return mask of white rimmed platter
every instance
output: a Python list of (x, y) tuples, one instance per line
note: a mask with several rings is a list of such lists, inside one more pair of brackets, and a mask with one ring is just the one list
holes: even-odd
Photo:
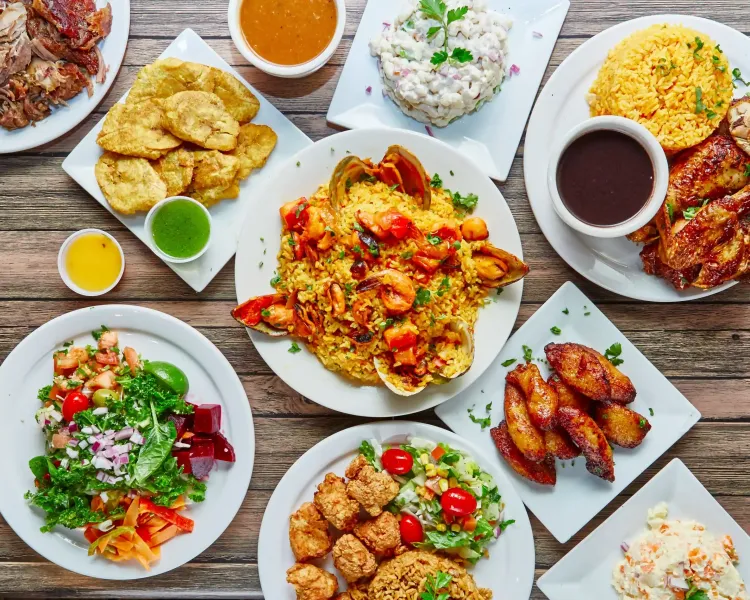
[(611, 516), (538, 580), (538, 586), (550, 600), (581, 600), (590, 598), (598, 600), (618, 600), (618, 596), (611, 584), (613, 568), (623, 555), (620, 545), (633, 543), (647, 528), (647, 511), (661, 502), (667, 502), (669, 510), (668, 520), (685, 520), (696, 521), (706, 526), (708, 532), (718, 539), (727, 534), (731, 535), (740, 560), (737, 567), (744, 581), (750, 581), (750, 537), (679, 459), (674, 459)]
[(96, 0), (96, 8), (102, 8), (109, 3), (112, 9), (112, 27), (109, 35), (98, 44), (104, 61), (108, 68), (106, 79), (103, 84), (96, 84), (92, 77), (93, 94), (90, 98), (85, 90), (69, 101), (64, 106), (54, 107), (50, 116), (45, 119), (27, 127), (12, 131), (0, 128), (0, 154), (20, 152), (46, 144), (69, 132), (82, 122), (102, 101), (117, 77), (125, 54), (130, 28), (130, 0)]
[[(488, 0), (487, 7), (512, 17), (514, 24), (508, 34), (509, 53), (507, 66), (516, 65), (520, 70), (519, 74), (505, 79), (500, 93), (477, 112), (464, 117), (444, 128), (430, 127), (431, 133), (471, 159), (489, 177), (504, 182), (507, 178), (530, 111), (570, 5), (569, 0)], [(390, 127), (426, 133), (425, 125), (407, 116), (389, 99), (383, 96), (376, 58), (370, 55), (369, 40), (383, 30), (383, 23), (390, 23), (410, 5), (406, 0), (368, 1), (327, 115), (328, 122), (348, 129), (382, 127)]]
[[(454, 400), (437, 408), (435, 413), (456, 433), (475, 442), (485, 455), (494, 459), (513, 481), (526, 505), (561, 544), (565, 543), (687, 432), (701, 417), (700, 413), (573, 283), (567, 282), (514, 334), (493, 364), (473, 386)], [(468, 410), (474, 408), (474, 417), (484, 417), (486, 404), (493, 402), (489, 414), (493, 426), (497, 426), (504, 417), (505, 375), (523, 361), (523, 345), (531, 348), (535, 362), (546, 379), (551, 370), (543, 360), (545, 344), (552, 343), (572, 342), (584, 344), (602, 353), (613, 344), (620, 343), (624, 362), (618, 369), (630, 377), (638, 393), (635, 402), (628, 406), (647, 418), (653, 427), (640, 447), (630, 450), (614, 448), (615, 482), (610, 484), (588, 473), (583, 456), (571, 461), (557, 461), (557, 482), (555, 487), (543, 486), (527, 481), (516, 474), (497, 452), (488, 429), (481, 431), (480, 426), (472, 422)], [(554, 326), (560, 329), (559, 336), (551, 331)], [(512, 364), (502, 365), (514, 359)]]
[[(501, 193), (470, 159), (438, 140), (412, 132), (388, 129), (347, 131), (319, 141), (290, 159), (285, 168), (286, 175), (269, 182), (259, 194), (263, 200), (247, 218), (241, 232), (235, 267), (235, 283), (238, 302), (243, 302), (252, 297), (275, 293), (269, 282), (274, 277), (281, 240), (280, 206), (286, 202), (311, 195), (322, 185), (327, 185), (337, 163), (349, 154), (380, 161), (389, 145), (400, 144), (413, 153), (422, 163), (429, 174), (439, 173), (445, 187), (463, 194), (474, 193), (480, 197), (474, 214), (486, 220), (490, 234), (489, 241), (518, 257), (522, 257), (521, 241), (514, 219)], [(380, 418), (404, 415), (428, 409), (448, 400), (471, 385), (492, 362), (509, 336), (519, 310), (523, 287), (523, 281), (506, 287), (501, 295), (491, 296), (492, 301), (480, 311), (475, 330), (475, 360), (470, 370), (463, 376), (446, 385), (430, 386), (420, 394), (406, 398), (398, 396), (383, 387), (359, 386), (326, 369), (303, 345), (300, 353), (289, 353), (291, 337), (272, 337), (247, 329), (253, 344), (274, 372), (299, 393), (319, 404), (347, 414)]]
[[(719, 293), (736, 284), (731, 282), (709, 290), (678, 291), (662, 279), (644, 273), (639, 253), (642, 247), (622, 238), (606, 240), (589, 237), (568, 227), (555, 212), (547, 183), (548, 167), (552, 151), (567, 132), (590, 117), (586, 96), (609, 51), (624, 38), (637, 31), (658, 23), (681, 24), (705, 33), (720, 44), (732, 67), (738, 67), (744, 72), (750, 72), (750, 42), (745, 35), (725, 25), (707, 19), (683, 15), (655, 15), (624, 22), (600, 33), (577, 48), (557, 69), (541, 92), (529, 122), (524, 145), (524, 177), (531, 207), (542, 232), (555, 250), (572, 268), (591, 281), (608, 290), (626, 297), (651, 302), (676, 302), (693, 300)], [(748, 90), (742, 84), (734, 93), (743, 96)]]
[[(392, 421), (366, 424), (342, 431), (322, 441), (305, 453), (286, 473), (274, 491), (264, 514), (259, 537), (258, 558), (259, 575), (264, 596), (276, 600), (295, 600), (294, 589), (286, 581), (286, 571), (296, 562), (289, 543), (288, 525), (290, 516), (305, 502), (311, 502), (317, 486), (329, 471), (342, 477), (347, 466), (356, 456), (362, 440), (375, 439), (383, 443), (404, 444), (408, 437), (418, 437), (448, 444), (466, 451), (474, 457), (482, 469), (494, 477), (505, 505), (504, 519), (516, 519), (488, 549), (490, 553), (489, 560), (480, 560), (475, 567), (469, 569), (479, 587), (492, 589), (495, 598), (524, 599), (529, 597), (534, 577), (535, 555), (533, 535), (528, 517), (521, 501), (506, 475), (489, 460), (481, 455), (478, 449), (469, 442), (446, 430), (420, 423), (404, 421)], [(336, 573), (330, 556), (320, 564), (330, 572)], [(345, 582), (340, 578), (340, 592), (346, 589)]]
[[(0, 402), (3, 407), (7, 431), (0, 441), (0, 468), (6, 475), (3, 493), (0, 497), (0, 513), (14, 531), (34, 550), (52, 562), (71, 571), (99, 579), (126, 580), (143, 578), (165, 573), (193, 559), (216, 541), (233, 519), (243, 501), (251, 478), (254, 460), (254, 428), (250, 406), (242, 385), (230, 364), (217, 348), (199, 332), (176, 318), (151, 309), (122, 305), (108, 305), (82, 309), (61, 316), (41, 326), (22, 341), (5, 360), (0, 368)], [(40, 405), (36, 391), (52, 382), (52, 352), (71, 340), (81, 345), (92, 343), (91, 331), (99, 329), (103, 323), (118, 332), (121, 346), (133, 346), (145, 359), (170, 361), (186, 372), (190, 385), (187, 399), (196, 403), (220, 404), (222, 408), (222, 430), (236, 450), (236, 463), (218, 463), (207, 479), (208, 488), (205, 502), (191, 504), (186, 514), (196, 522), (192, 534), (178, 536), (163, 546), (161, 559), (147, 572), (138, 563), (128, 562), (118, 563), (87, 555), (88, 545), (81, 530), (70, 530), (60, 527), (49, 533), (41, 533), (40, 529), (44, 524), (44, 513), (28, 505), (23, 493), (34, 488), (34, 478), (27, 463), (33, 457), (44, 454), (44, 438), (33, 416)]]
[[(313, 142), (293, 124), (254, 88), (250, 85), (204, 41), (192, 29), (185, 29), (158, 58), (173, 58), (205, 64), (229, 72), (253, 92), (260, 102), (260, 110), (252, 122), (270, 126), (278, 136), (278, 141), (264, 168), (254, 171), (240, 185), (240, 196), (236, 199), (223, 201), (210, 208), (213, 230), (212, 243), (203, 256), (189, 263), (180, 264), (164, 262), (196, 292), (201, 292), (235, 254), (240, 226), (254, 204), (264, 200), (257, 192), (277, 174), (278, 169), (289, 157)], [(119, 220), (137, 237), (149, 247), (149, 236), (145, 229), (145, 213), (130, 216), (119, 214), (112, 209), (99, 188), (95, 175), (95, 166), (103, 151), (96, 143), (96, 138), (103, 125), (103, 118), (76, 147), (62, 164), (63, 169), (101, 205)], [(127, 94), (119, 100), (124, 103)]]

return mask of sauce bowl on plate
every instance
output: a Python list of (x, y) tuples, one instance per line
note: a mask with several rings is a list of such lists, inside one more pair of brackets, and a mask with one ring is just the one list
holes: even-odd
[(125, 257), (121, 246), (111, 234), (98, 229), (84, 229), (70, 235), (62, 245), (58, 254), (58, 271), (63, 281), (69, 289), (80, 295), (92, 297), (104, 295), (116, 287), (123, 275), (125, 266)]
[(548, 169), (548, 186), (555, 210), (563, 221), (573, 229), (590, 236), (602, 238), (623, 237), (648, 224), (661, 208), (666, 197), (669, 180), (669, 167), (666, 155), (655, 136), (639, 123), (625, 118), (605, 116), (592, 118), (573, 128), (553, 150)]
[(213, 231), (211, 214), (205, 206), (192, 198), (184, 196), (174, 196), (160, 201), (150, 209), (145, 220), (145, 228), (151, 249), (165, 261), (178, 264), (191, 262), (201, 257), (207, 250), (210, 244)]
[(228, 22), (231, 36), (237, 49), (251, 64), (268, 74), (284, 78), (300, 78), (312, 74), (329, 61), (342, 39), (346, 20), (345, 0), (230, 0), (228, 8)]

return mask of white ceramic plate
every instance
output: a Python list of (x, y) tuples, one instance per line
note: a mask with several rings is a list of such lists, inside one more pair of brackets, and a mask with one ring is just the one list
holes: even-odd
[(550, 600), (617, 600), (618, 596), (611, 584), (613, 568), (622, 558), (621, 542), (631, 543), (646, 531), (647, 510), (662, 502), (667, 502), (669, 507), (668, 519), (693, 520), (705, 525), (708, 531), (718, 538), (728, 534), (732, 537), (740, 559), (737, 567), (745, 582), (750, 581), (750, 537), (732, 518), (679, 459), (674, 459), (609, 518), (538, 580), (538, 586)]
[(112, 26), (110, 34), (98, 44), (105, 62), (109, 69), (104, 84), (97, 84), (92, 81), (94, 88), (94, 95), (90, 98), (85, 90), (69, 101), (66, 106), (54, 107), (50, 116), (34, 125), (12, 131), (0, 128), (0, 154), (19, 152), (31, 149), (50, 142), (72, 130), (88, 116), (104, 98), (117, 76), (125, 54), (130, 28), (130, 0), (96, 0), (97, 8), (103, 8), (109, 1), (112, 9)]
[[(500, 93), (477, 112), (462, 118), (444, 128), (432, 127), (432, 134), (472, 160), (482, 172), (497, 180), (506, 181), (535, 97), (570, 5), (569, 0), (488, 0), (489, 8), (510, 16), (514, 23), (509, 33), (509, 47), (508, 66), (515, 64), (521, 69), (519, 75), (506, 78)], [(425, 125), (403, 114), (393, 102), (382, 94), (382, 86), (375, 57), (370, 54), (369, 41), (383, 29), (383, 22), (390, 23), (410, 5), (405, 0), (379, 0), (368, 2), (327, 115), (328, 122), (347, 128), (391, 127), (426, 133)], [(365, 91), (372, 86), (370, 95)]]
[[(448, 444), (466, 451), (476, 459), (482, 469), (494, 477), (506, 506), (504, 518), (517, 520), (504, 531), (495, 544), (489, 547), (490, 560), (481, 560), (470, 570), (478, 586), (491, 589), (495, 597), (518, 600), (529, 597), (533, 581), (535, 562), (534, 540), (528, 517), (521, 501), (506, 475), (489, 460), (481, 456), (479, 450), (468, 442), (445, 430), (426, 424), (404, 421), (365, 424), (342, 431), (321, 442), (308, 451), (289, 469), (276, 488), (265, 511), (260, 532), (258, 552), (259, 572), (262, 590), (266, 598), (277, 600), (295, 600), (294, 589), (286, 581), (286, 571), (296, 562), (290, 547), (288, 530), (289, 518), (304, 502), (311, 502), (317, 486), (330, 471), (342, 477), (347, 466), (358, 453), (358, 448), (362, 441), (373, 438), (385, 443), (405, 443), (408, 437), (419, 437)], [(329, 555), (320, 565), (330, 572), (338, 574)], [(345, 581), (340, 577), (340, 592), (346, 589)]]
[[(487, 456), (495, 456), (500, 466), (512, 479), (527, 506), (560, 543), (565, 543), (692, 427), (700, 418), (700, 413), (689, 402), (607, 318), (572, 283), (567, 282), (515, 333), (491, 367), (472, 387), (452, 402), (438, 408), (436, 412), (445, 423), (460, 435), (474, 440)], [(476, 405), (475, 415), (483, 418), (485, 404), (492, 402), (492, 423), (495, 427), (503, 418), (505, 375), (523, 360), (523, 344), (533, 349), (534, 358), (544, 358), (544, 345), (550, 343), (578, 342), (603, 352), (616, 342), (621, 344), (623, 364), (619, 367), (633, 382), (638, 393), (636, 400), (629, 407), (645, 416), (652, 425), (652, 429), (640, 447), (630, 450), (614, 448), (616, 482), (609, 483), (586, 472), (583, 456), (571, 462), (557, 461), (557, 483), (554, 489), (532, 483), (518, 476), (505, 462), (496, 450), (487, 429), (483, 432), (469, 418), (467, 410)], [(545, 379), (550, 372), (547, 364), (536, 360)], [(518, 359), (516, 363), (503, 368), (502, 363), (512, 358)], [(561, 329), (561, 335), (554, 335), (550, 330), (554, 325)]]
[[(158, 58), (170, 57), (201, 63), (227, 71), (246, 85), (260, 101), (260, 110), (252, 123), (269, 125), (278, 135), (278, 143), (265, 166), (254, 172), (240, 184), (241, 193), (238, 199), (223, 201), (210, 208), (214, 228), (211, 245), (201, 258), (186, 264), (165, 263), (197, 292), (202, 291), (235, 254), (240, 227), (246, 215), (255, 202), (263, 202), (263, 197), (258, 195), (258, 190), (274, 177), (279, 167), (289, 157), (312, 143), (306, 136), (256, 90), (251, 86), (194, 32), (186, 28)], [(131, 217), (114, 212), (104, 197), (97, 183), (94, 168), (103, 151), (96, 143), (96, 138), (103, 125), (103, 118), (71, 153), (62, 164), (63, 169), (105, 208), (126, 226), (135, 236), (148, 245), (148, 238), (144, 225), (146, 212)], [(126, 94), (119, 102), (124, 102)]]
[[(216, 541), (233, 519), (243, 500), (251, 478), (254, 459), (254, 427), (250, 407), (241, 383), (228, 361), (210, 341), (192, 327), (166, 314), (146, 308), (120, 305), (109, 305), (82, 309), (56, 318), (34, 331), (15, 348), (0, 367), (0, 400), (5, 414), (6, 432), (0, 440), (0, 469), (5, 475), (4, 491), (0, 498), (0, 513), (17, 534), (34, 550), (49, 560), (66, 569), (95, 578), (119, 580), (137, 579), (161, 574), (180, 566), (194, 558)], [(80, 530), (71, 530), (60, 527), (49, 533), (41, 533), (39, 529), (44, 525), (44, 512), (28, 505), (24, 498), (24, 492), (34, 489), (34, 478), (28, 466), (29, 459), (44, 454), (44, 439), (33, 417), (40, 405), (36, 391), (50, 383), (52, 374), (52, 353), (70, 339), (81, 345), (92, 343), (91, 333), (103, 324), (118, 332), (121, 346), (132, 345), (147, 359), (171, 361), (185, 371), (190, 383), (188, 399), (196, 403), (213, 403), (222, 405), (222, 430), (236, 449), (236, 463), (218, 463), (209, 476), (206, 501), (190, 505), (187, 515), (196, 522), (192, 534), (179, 536), (163, 546), (161, 559), (148, 572), (134, 562), (117, 563), (87, 555), (88, 544)]]
[[(648, 275), (644, 272), (639, 254), (642, 246), (631, 243), (626, 238), (600, 239), (581, 234), (568, 227), (555, 212), (547, 185), (547, 174), (551, 151), (570, 129), (589, 118), (589, 109), (585, 98), (610, 49), (630, 34), (656, 23), (681, 24), (703, 32), (718, 42), (733, 68), (738, 67), (745, 73), (750, 72), (750, 41), (740, 32), (719, 23), (698, 17), (674, 15), (656, 15), (625, 22), (603, 32), (581, 45), (557, 69), (540, 94), (529, 122), (524, 148), (524, 175), (531, 208), (547, 240), (564, 260), (584, 277), (606, 289), (626, 297), (653, 302), (687, 301), (716, 294), (735, 284), (729, 283), (711, 290), (678, 291), (663, 279)], [(742, 96), (748, 90), (740, 86), (735, 95)]]
[[(235, 279), (238, 302), (243, 302), (252, 297), (275, 292), (269, 283), (274, 275), (280, 246), (281, 226), (278, 209), (282, 204), (314, 193), (320, 185), (327, 185), (335, 166), (348, 153), (379, 162), (389, 145), (400, 144), (417, 156), (429, 174), (439, 173), (445, 187), (465, 194), (474, 193), (480, 197), (474, 214), (486, 219), (492, 243), (521, 258), (521, 243), (514, 219), (498, 188), (465, 156), (437, 140), (412, 132), (385, 129), (350, 131), (331, 136), (300, 152), (287, 163), (288, 176), (276, 178), (258, 196), (264, 199), (247, 219), (241, 233), (237, 254)], [(247, 329), (258, 351), (275, 373), (300, 394), (324, 406), (348, 414), (381, 418), (409, 414), (428, 409), (449, 399), (472, 383), (491, 363), (509, 336), (520, 306), (523, 281), (505, 288), (500, 296), (491, 295), (492, 303), (481, 309), (475, 330), (475, 360), (468, 373), (449, 384), (429, 387), (421, 393), (408, 398), (398, 396), (383, 387), (359, 386), (324, 368), (315, 356), (304, 348), (297, 354), (289, 353), (291, 339), (287, 337), (272, 337)]]

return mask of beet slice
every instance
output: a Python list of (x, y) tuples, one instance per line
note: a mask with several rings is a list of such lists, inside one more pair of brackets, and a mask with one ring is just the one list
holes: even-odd
[(188, 451), (190, 464), (192, 473), (196, 478), (201, 479), (207, 476), (213, 467), (214, 461), (214, 448), (213, 439), (196, 436), (194, 436), (191, 448)]
[(190, 450), (181, 450), (179, 451), (175, 451), (171, 454), (176, 458), (178, 467), (183, 466), (183, 473), (188, 474), (192, 473), (192, 468), (190, 460)]
[(194, 421), (194, 415), (188, 415), (170, 414), (167, 418), (167, 420), (172, 421), (175, 425), (177, 433), (176, 440), (180, 441), (185, 432), (192, 430)]
[(203, 404), (195, 408), (194, 419), (194, 432), (199, 433), (212, 434), (218, 432), (221, 426), (221, 406), (216, 404)]
[(231, 444), (222, 433), (218, 432), (214, 434), (213, 442), (214, 444), (214, 459), (229, 462), (235, 462), (235, 451)]

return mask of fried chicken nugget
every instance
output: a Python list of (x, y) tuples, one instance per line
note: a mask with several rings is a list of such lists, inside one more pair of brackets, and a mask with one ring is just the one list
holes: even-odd
[(335, 542), (333, 550), (333, 559), (335, 567), (341, 574), (347, 582), (353, 583), (361, 579), (371, 577), (377, 569), (378, 565), (373, 554), (364, 546), (362, 542), (353, 535), (349, 534), (345, 534)]
[(586, 460), (586, 467), (589, 472), (612, 483), (615, 479), (613, 453), (605, 435), (593, 419), (585, 413), (575, 408), (569, 407), (564, 407), (558, 410), (558, 420), (560, 424), (567, 432), (573, 441), (581, 450)]
[(514, 444), (508, 430), (507, 422), (503, 421), (498, 427), (491, 429), (491, 436), (499, 452), (515, 472), (526, 479), (541, 485), (556, 485), (556, 474), (554, 458), (548, 456), (543, 462), (535, 463), (525, 458)]
[(557, 373), (552, 373), (548, 379), (547, 383), (557, 391), (559, 400), (558, 407), (568, 406), (576, 408), (588, 414), (592, 401), (565, 384)]
[(122, 156), (107, 151), (100, 158), (95, 167), (95, 176), (98, 184), (104, 196), (112, 208), (119, 213), (129, 215), (141, 211), (147, 211), (160, 201), (166, 198), (167, 186), (147, 159)]
[(328, 524), (318, 509), (312, 503), (306, 502), (297, 511), (290, 516), (289, 535), (291, 548), (298, 562), (306, 562), (312, 559), (325, 557), (331, 550), (333, 545), (333, 538), (328, 528)]
[(106, 115), (102, 128), (97, 136), (97, 144), (104, 149), (113, 152), (124, 155), (150, 159), (157, 159), (171, 150), (180, 146), (183, 142), (162, 127), (163, 111), (158, 101), (151, 100), (137, 105), (115, 104)]
[(550, 343), (545, 348), (545, 353), (550, 364), (565, 384), (588, 398), (602, 402), (611, 398), (611, 387), (606, 370), (599, 360), (596, 352), (583, 345), (571, 343), (558, 344)]
[(530, 364), (519, 365), (506, 376), (506, 381), (517, 385), (523, 392), (526, 398), (528, 413), (532, 423), (539, 429), (548, 430), (554, 428), (554, 419), (557, 411), (559, 400), (556, 390), (548, 385), (543, 378), (536, 364)]
[(344, 480), (333, 473), (328, 473), (322, 483), (318, 485), (317, 491), (314, 495), (314, 504), (327, 520), (337, 529), (343, 531), (351, 531), (358, 520), (360, 506), (358, 502), (348, 496)]
[(505, 417), (509, 433), (515, 446), (527, 460), (538, 463), (544, 460), (547, 455), (543, 433), (532, 423), (521, 389), (513, 383), (508, 382), (505, 389), (504, 408)]
[(275, 147), (278, 139), (277, 135), (270, 127), (263, 125), (247, 124), (240, 127), (237, 148), (230, 153), (239, 160), (238, 179), (242, 180), (248, 177), (253, 170), (262, 168)]
[[(383, 511), (383, 507), (398, 495), (400, 486), (387, 472), (377, 472), (369, 463), (363, 466), (358, 456), (346, 471), (347, 475), (356, 472), (356, 476), (347, 483), (346, 490), (350, 497), (357, 501), (372, 516), (377, 518)], [(356, 464), (356, 469), (351, 468)]]
[(354, 529), (354, 533), (365, 545), (368, 549), (377, 554), (389, 554), (398, 547), (401, 541), (399, 522), (397, 517), (390, 512), (386, 511), (375, 519), (370, 520), (357, 524)]
[(646, 418), (634, 411), (616, 402), (605, 402), (594, 406), (592, 414), (593, 418), (604, 434), (609, 442), (624, 448), (635, 448), (641, 444), (652, 427)]
[(627, 404), (631, 403), (635, 400), (637, 393), (635, 388), (630, 378), (625, 375), (604, 356), (593, 350), (602, 366), (606, 372), (611, 388), (610, 395), (610, 399), (621, 404)]
[(577, 457), (581, 455), (580, 449), (574, 444), (565, 430), (559, 427), (544, 432), (545, 447), (548, 454), (553, 456), (562, 460), (569, 460)]
[(239, 124), (226, 110), (220, 98), (212, 93), (200, 91), (184, 91), (175, 94), (161, 101), (164, 112), (162, 122), (162, 126), (175, 136), (181, 139), (198, 145), (207, 149), (229, 151), (236, 149), (240, 129)]
[(171, 151), (153, 164), (154, 168), (161, 178), (167, 184), (167, 196), (170, 197), (182, 194), (189, 186), (193, 178), (195, 162), (193, 153), (183, 148), (178, 148)]
[(287, 582), (291, 584), (295, 589), (297, 596), (297, 600), (329, 600), (338, 592), (338, 580), (334, 575), (312, 564), (303, 564), (297, 563), (287, 570)]

